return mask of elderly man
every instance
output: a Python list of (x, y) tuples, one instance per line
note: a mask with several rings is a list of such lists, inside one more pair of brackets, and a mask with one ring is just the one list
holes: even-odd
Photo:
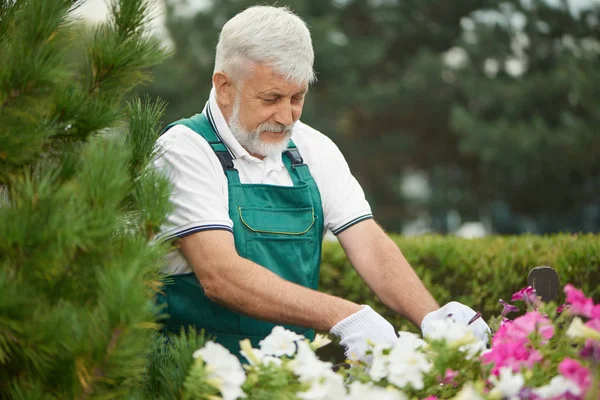
[[(440, 308), (409, 265), (398, 248), (375, 222), (363, 192), (337, 147), (329, 138), (299, 120), (309, 86), (315, 79), (313, 68), (314, 55), (309, 30), (302, 20), (286, 8), (255, 6), (242, 11), (223, 26), (217, 47), (212, 90), (202, 113), (170, 124), (158, 142), (163, 152), (154, 165), (168, 174), (174, 187), (171, 200), (175, 207), (161, 233), (160, 238), (176, 240), (177, 248), (169, 255), (166, 273), (170, 275), (161, 300), (167, 303), (167, 330), (178, 332), (182, 327), (193, 326), (203, 330), (235, 354), (239, 354), (239, 339), (250, 338), (255, 346), (279, 324), (311, 339), (314, 330), (328, 331), (340, 337), (348, 357), (359, 358), (364, 355), (367, 340), (391, 342), (398, 338), (392, 325), (369, 307), (317, 291), (323, 234), (329, 228), (338, 238), (353, 266), (368, 285), (385, 304), (427, 332), (433, 321), (451, 315), (466, 324), (476, 313), (467, 306), (454, 302)], [(480, 319), (470, 326), (479, 337), (484, 338), (489, 327)]]

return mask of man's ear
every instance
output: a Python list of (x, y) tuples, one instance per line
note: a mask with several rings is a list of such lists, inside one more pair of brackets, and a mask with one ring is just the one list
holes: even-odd
[(213, 76), (213, 85), (215, 89), (219, 103), (228, 108), (233, 102), (235, 99), (231, 96), (234, 92), (233, 87), (233, 81), (225, 73), (221, 72), (216, 72)]

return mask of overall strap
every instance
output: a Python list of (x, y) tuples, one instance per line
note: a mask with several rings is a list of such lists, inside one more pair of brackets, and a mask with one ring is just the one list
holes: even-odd
[(296, 185), (301, 181), (306, 181), (312, 177), (308, 167), (305, 163), (299, 151), (294, 142), (290, 139), (287, 150), (283, 154), (283, 161), (295, 185)]
[(207, 141), (213, 150), (220, 162), (227, 177), (229, 182), (234, 183), (240, 183), (238, 171), (234, 167), (232, 154), (229, 151), (218, 136), (212, 125), (203, 113), (200, 113), (188, 118), (181, 119), (167, 126), (163, 132), (163, 133), (175, 125), (184, 125), (197, 133)]

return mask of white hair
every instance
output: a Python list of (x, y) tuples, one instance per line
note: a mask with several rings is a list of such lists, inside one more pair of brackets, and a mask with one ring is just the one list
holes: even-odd
[(314, 55), (310, 33), (304, 21), (287, 7), (253, 6), (237, 14), (224, 25), (220, 33), (216, 51), (215, 65), (214, 72), (223, 72), (231, 75), (233, 79), (238, 80), (254, 63), (269, 66), (286, 79), (300, 85), (313, 83), (316, 79), (313, 67)]

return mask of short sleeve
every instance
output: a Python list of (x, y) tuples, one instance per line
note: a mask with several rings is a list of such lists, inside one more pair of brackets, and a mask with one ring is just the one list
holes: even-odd
[(228, 213), (228, 196), (227, 179), (217, 158), (209, 144), (197, 133), (182, 125), (176, 125), (163, 134), (157, 142), (158, 157), (154, 162), (154, 167), (164, 172), (172, 184), (172, 192), (170, 198), (173, 208), (165, 223), (161, 228), (157, 240), (167, 240), (178, 237), (180, 238), (199, 231), (210, 230), (225, 230), (232, 231), (233, 224)]
[(364, 191), (357, 180), (352, 174), (348, 165), (343, 155), (336, 145), (330, 141), (330, 145), (324, 160), (325, 164), (325, 180), (323, 198), (323, 205), (325, 217), (325, 226), (332, 231), (333, 235), (337, 235), (355, 224), (364, 220), (373, 218), (372, 212), (370, 206), (365, 197)]

